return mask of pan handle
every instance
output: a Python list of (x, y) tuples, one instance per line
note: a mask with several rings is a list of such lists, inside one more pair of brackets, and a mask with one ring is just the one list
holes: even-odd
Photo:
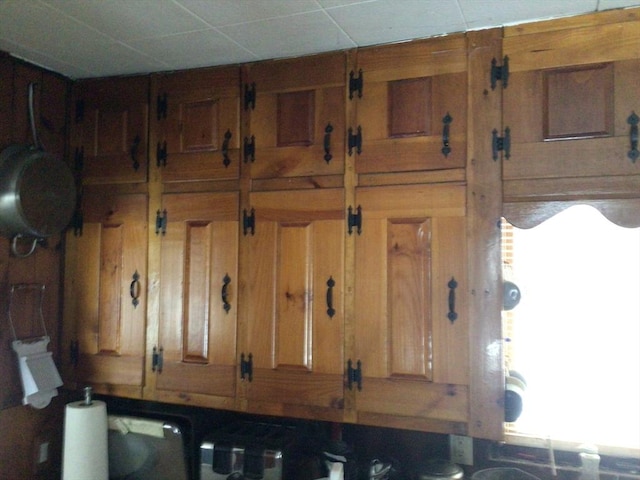
[(11, 245), (11, 251), (13, 255), (19, 258), (25, 258), (29, 256), (34, 253), (37, 243), (42, 239), (38, 238), (34, 238), (31, 245), (30, 249), (26, 253), (18, 251), (17, 243), (18, 245), (18, 239), (24, 237), (19, 234), (13, 237)]

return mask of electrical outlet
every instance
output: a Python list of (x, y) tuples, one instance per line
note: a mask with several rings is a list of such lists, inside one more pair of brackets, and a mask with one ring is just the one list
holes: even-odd
[(472, 466), (473, 464), (473, 439), (467, 436), (453, 435), (449, 435), (450, 455), (450, 459), (453, 463)]

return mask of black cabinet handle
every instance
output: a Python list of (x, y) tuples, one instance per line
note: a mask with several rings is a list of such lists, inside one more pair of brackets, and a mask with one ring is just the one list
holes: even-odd
[(330, 277), (327, 282), (327, 291), (326, 296), (327, 310), (327, 314), (331, 319), (335, 315), (336, 311), (333, 307), (333, 287), (335, 286), (335, 282), (331, 276)]
[(450, 139), (450, 125), (453, 119), (448, 112), (442, 120), (443, 124), (442, 142), (443, 146), (441, 150), (442, 153), (446, 158), (450, 152), (451, 154)]
[(229, 145), (232, 134), (228, 129), (226, 133), (225, 132), (222, 148), (223, 163), (226, 168), (230, 165), (231, 161), (228, 154), (229, 152)]
[(139, 297), (141, 292), (140, 281), (139, 282), (140, 276), (136, 270), (132, 276), (132, 281), (130, 285), (130, 294), (134, 308), (138, 306), (139, 302)]
[(456, 313), (455, 300), (455, 292), (458, 285), (457, 281), (452, 277), (452, 278), (447, 285), (449, 289), (448, 301), (449, 311), (447, 317), (450, 321), (452, 323), (458, 318), (458, 314)]
[(631, 112), (633, 113), (628, 117), (627, 122), (630, 126), (630, 148), (628, 156), (634, 164), (640, 155), (638, 148), (639, 133), (638, 130), (639, 117), (635, 112)]
[(132, 165), (135, 171), (139, 170), (140, 164), (138, 160), (138, 151), (141, 141), (140, 135), (136, 135), (136, 136), (133, 141), (132, 145), (130, 149), (130, 154), (132, 162)]
[(324, 152), (325, 150), (324, 160), (328, 163), (332, 160), (331, 147), (331, 134), (333, 130), (332, 124), (328, 123), (325, 129), (324, 144)]
[(226, 274), (223, 279), (223, 284), (221, 292), (221, 296), (223, 304), (223, 307), (226, 313), (228, 313), (231, 307), (230, 303), (228, 301), (228, 285), (230, 284), (231, 280), (231, 279), (228, 274)]

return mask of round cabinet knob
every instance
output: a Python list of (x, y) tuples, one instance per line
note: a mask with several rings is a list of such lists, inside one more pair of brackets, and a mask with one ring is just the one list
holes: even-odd
[(503, 310), (511, 310), (516, 307), (519, 303), (521, 299), (521, 293), (519, 287), (514, 283), (510, 281), (505, 281), (503, 284)]

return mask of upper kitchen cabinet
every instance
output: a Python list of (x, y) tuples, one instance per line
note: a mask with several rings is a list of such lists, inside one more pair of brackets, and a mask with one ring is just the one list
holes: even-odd
[(83, 184), (142, 183), (147, 182), (147, 150), (149, 81), (147, 76), (83, 80), (76, 83), (73, 88), (73, 98), (70, 123), (70, 152), (74, 166), (81, 175)]
[(355, 293), (355, 357), (349, 360), (348, 387), (355, 390), (358, 423), (449, 433), (466, 433), (469, 414), (469, 345), (468, 292), (465, 259), (466, 245), (465, 186), (456, 184), (359, 187), (356, 191), (357, 204), (361, 206), (360, 233), (356, 236)]
[(314, 177), (307, 183), (312, 186), (340, 186), (344, 170), (346, 53), (334, 53), (326, 55), (276, 61), (263, 62), (246, 66), (244, 73), (244, 107), (249, 116), (249, 134), (244, 140), (244, 160), (251, 163), (251, 175), (255, 187), (261, 189), (259, 179), (279, 179), (283, 186), (295, 185), (304, 188), (304, 179), (297, 183), (293, 177)]
[(240, 350), (241, 376), (244, 380), (241, 391), (249, 412), (339, 421), (343, 420), (344, 393), (343, 388), (344, 356), (344, 237), (346, 228), (343, 190), (331, 188), (250, 193), (252, 209), (245, 224), (243, 242), (241, 325), (243, 329)]
[(461, 34), (447, 37), (357, 50), (357, 71), (350, 72), (349, 98), (356, 103), (357, 125), (349, 125), (349, 153), (356, 155), (356, 170), (358, 174), (398, 172), (422, 172), (446, 169), (464, 169), (466, 162), (467, 82), (466, 39)]
[(159, 400), (228, 409), (233, 408), (236, 390), (236, 334), (238, 311), (238, 274), (239, 192), (194, 192), (162, 195), (163, 223), (158, 227), (156, 235), (160, 237), (159, 322), (157, 346), (152, 344), (154, 361), (147, 373), (157, 372), (155, 379), (155, 397)]
[(640, 70), (640, 13), (637, 9), (617, 11), (506, 28), (502, 51), (508, 60), (508, 81), (502, 84), (504, 99), (503, 138), (509, 133), (510, 150), (505, 149), (503, 162), (504, 196), (506, 201), (540, 200), (589, 196), (608, 197), (617, 196), (632, 188), (633, 176), (640, 175), (637, 140), (640, 93), (638, 78)]
[(238, 67), (226, 67), (191, 70), (152, 76), (152, 104), (151, 127), (153, 132), (151, 149), (155, 151), (155, 161), (163, 182), (230, 180), (239, 178), (240, 146), (240, 72)]
[(144, 367), (147, 276), (147, 193), (126, 192), (121, 186), (85, 186), (82, 198), (83, 225), (67, 233), (65, 260), (63, 330), (63, 349), (66, 380), (80, 387), (90, 384), (96, 392), (131, 397), (142, 397)]

